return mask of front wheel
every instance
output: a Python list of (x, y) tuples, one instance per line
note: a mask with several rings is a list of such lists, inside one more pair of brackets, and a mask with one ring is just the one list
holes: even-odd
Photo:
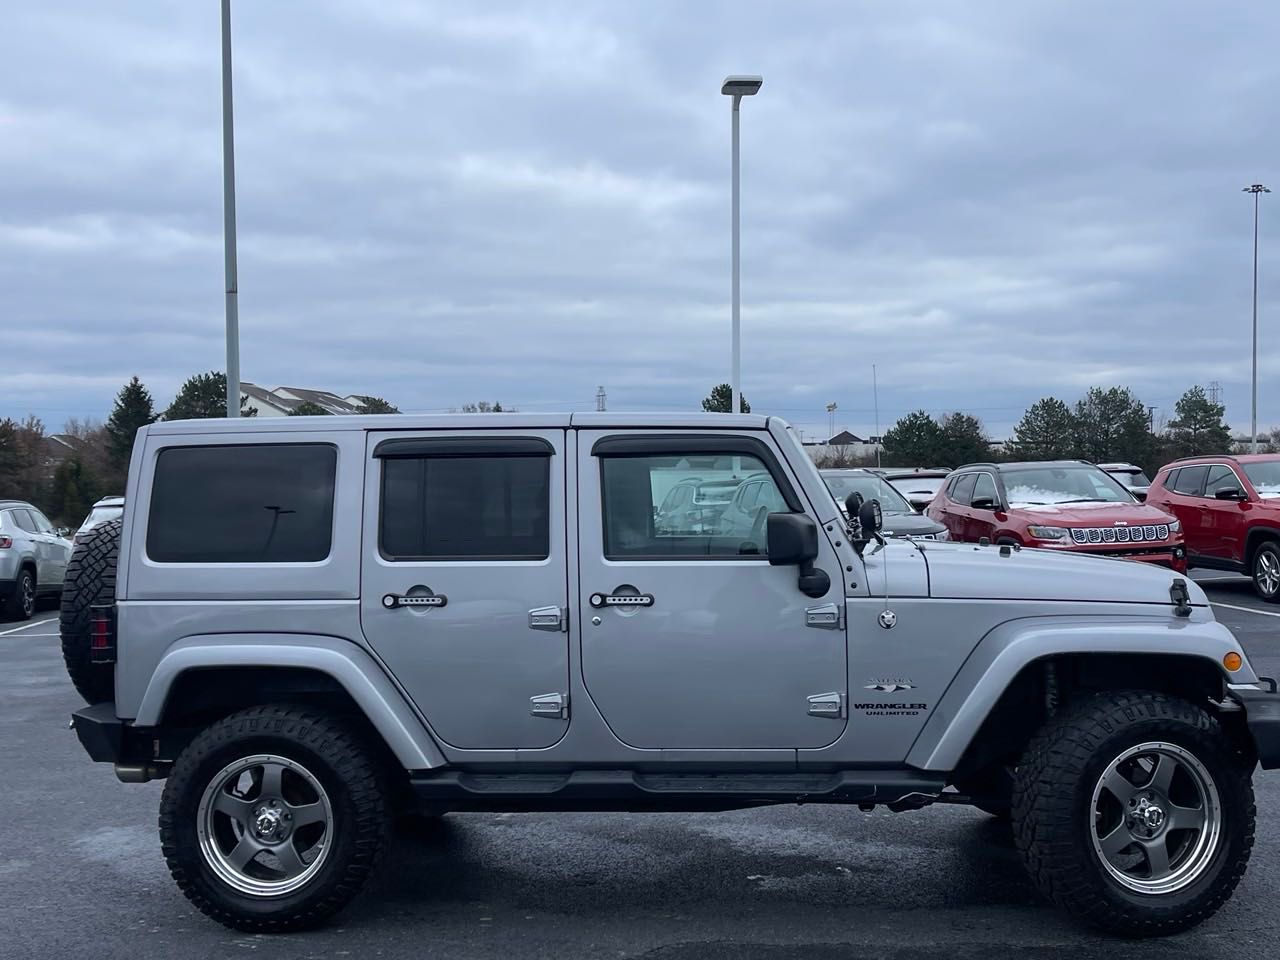
[(167, 781), (161, 802), (160, 831), (163, 851), (173, 877), (186, 896), (204, 913), (229, 927), (250, 932), (283, 932), (316, 926), (344, 906), (360, 890), (384, 848), (389, 825), (384, 780), (366, 744), (345, 723), (322, 712), (284, 705), (252, 708), (225, 718), (202, 732), (179, 757)]
[(1253, 846), (1255, 811), (1251, 780), (1252, 761), (1241, 752), (1209, 713), (1183, 700), (1156, 693), (1131, 691), (1101, 694), (1078, 703), (1047, 724), (1029, 746), (1014, 777), (1013, 816), (1016, 841), (1032, 878), (1047, 897), (1079, 918), (1112, 934), (1131, 937), (1161, 936), (1187, 930), (1213, 915), (1228, 899), (1244, 873)]
[(1260, 545), (1253, 558), (1252, 580), (1255, 590), (1259, 597), (1269, 602), (1280, 602), (1280, 545), (1271, 540)]

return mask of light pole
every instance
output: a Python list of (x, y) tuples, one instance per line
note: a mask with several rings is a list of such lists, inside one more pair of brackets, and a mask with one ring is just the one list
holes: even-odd
[(238, 417), (240, 412), (240, 378), (238, 318), (238, 286), (236, 256), (236, 235), (231, 40), (230, 0), (221, 0), (223, 157), (225, 294), (227, 417)]
[(742, 97), (756, 95), (762, 84), (761, 76), (731, 75), (723, 81), (721, 94), (732, 97), (732, 281), (731, 413), (740, 412), (740, 226), (739, 122), (740, 104)]
[(1243, 192), (1252, 193), (1255, 199), (1253, 259), (1252, 324), (1252, 396), (1251, 419), (1251, 439), (1250, 452), (1257, 454), (1257, 339), (1258, 335), (1257, 316), (1258, 241), (1259, 196), (1272, 191), (1259, 182), (1243, 188)]

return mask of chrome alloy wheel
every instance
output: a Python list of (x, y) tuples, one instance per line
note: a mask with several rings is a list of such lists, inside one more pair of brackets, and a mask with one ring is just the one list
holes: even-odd
[(1222, 836), (1222, 807), (1212, 777), (1196, 757), (1176, 744), (1149, 741), (1127, 749), (1107, 766), (1093, 790), (1090, 828), (1093, 847), (1107, 873), (1128, 890), (1151, 895), (1169, 894), (1183, 889), (1198, 879), (1212, 861)]
[(334, 824), (331, 803), (320, 781), (299, 762), (275, 755), (256, 755), (238, 759), (222, 769), (210, 781), (201, 798), (197, 814), (199, 846), (206, 863), (219, 879), (240, 893), (261, 898), (284, 896), (301, 888), (317, 874), (332, 848)]
[(20, 579), (20, 594), (18, 600), (20, 614), (25, 619), (29, 619), (34, 616), (36, 609), (36, 593), (35, 584), (30, 574), (25, 572)]
[(1274, 597), (1280, 588), (1280, 562), (1275, 554), (1268, 550), (1260, 550), (1257, 556), (1254, 575), (1260, 591), (1266, 598)]

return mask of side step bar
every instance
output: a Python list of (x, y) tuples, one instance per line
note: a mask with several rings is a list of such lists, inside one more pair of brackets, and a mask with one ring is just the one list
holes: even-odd
[(842, 803), (866, 805), (887, 804), (905, 808), (927, 805), (937, 799), (946, 784), (941, 778), (907, 770), (845, 771), (829, 773), (733, 773), (702, 775), (644, 773), (628, 770), (590, 770), (561, 773), (473, 773), (462, 770), (448, 769), (413, 775), (409, 781), (419, 801), (433, 808), (479, 811), (717, 811), (785, 803)]

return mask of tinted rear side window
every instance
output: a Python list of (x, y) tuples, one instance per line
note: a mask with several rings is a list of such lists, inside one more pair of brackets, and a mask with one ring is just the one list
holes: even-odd
[(439, 456), (384, 459), (379, 541), (383, 557), (394, 560), (487, 560), (545, 560), (550, 554), (550, 458), (546, 456)]
[(153, 561), (168, 563), (269, 563), (322, 561), (331, 549), (337, 456), (336, 448), (326, 444), (247, 444), (166, 448), (159, 454), (154, 475), (147, 535), (147, 554)]
[(1173, 489), (1182, 494), (1196, 496), (1202, 490), (1208, 469), (1207, 465), (1200, 465), (1181, 468), (1174, 481)]
[(977, 474), (967, 474), (958, 478), (952, 492), (952, 499), (961, 504), (968, 506), (971, 500), (977, 479)]

